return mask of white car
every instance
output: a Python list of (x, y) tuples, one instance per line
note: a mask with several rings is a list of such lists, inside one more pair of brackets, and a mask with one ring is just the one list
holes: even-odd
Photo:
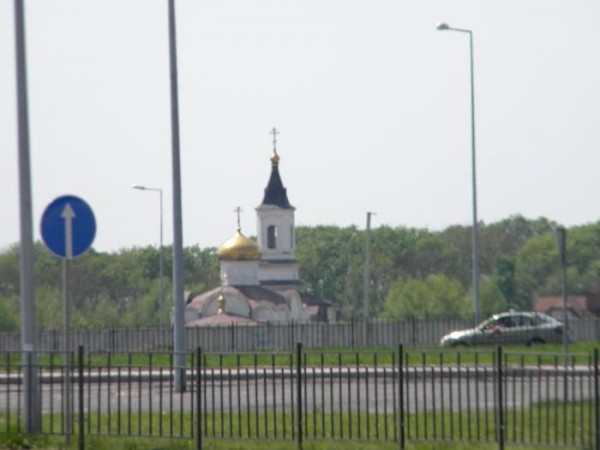
[(452, 332), (442, 337), (440, 341), (440, 346), (501, 345), (525, 345), (529, 346), (547, 343), (563, 343), (564, 325), (554, 318), (542, 313), (530, 312), (505, 312), (493, 316), (474, 328)]

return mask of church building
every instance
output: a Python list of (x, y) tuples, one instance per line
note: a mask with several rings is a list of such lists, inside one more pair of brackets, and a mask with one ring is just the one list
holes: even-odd
[(256, 324), (262, 322), (281, 323), (286, 322), (335, 321), (334, 310), (330, 302), (308, 295), (299, 277), (299, 263), (296, 257), (294, 214), (296, 210), (289, 201), (279, 171), (279, 156), (277, 152), (277, 130), (273, 129), (273, 153), (271, 157), (271, 172), (261, 204), (256, 208), (257, 220), (257, 243), (242, 233), (238, 208), (238, 221), (236, 234), (218, 249), (217, 253), (220, 263), (220, 273), (221, 285), (207, 292), (197, 295), (192, 293), (187, 294), (185, 312), (186, 326), (211, 326), (233, 324)]

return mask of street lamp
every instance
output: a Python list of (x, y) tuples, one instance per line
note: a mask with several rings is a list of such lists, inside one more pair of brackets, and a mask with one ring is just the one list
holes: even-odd
[(566, 248), (567, 234), (567, 229), (563, 226), (558, 226), (556, 229), (556, 233), (562, 277), (563, 316), (564, 327), (563, 334), (563, 347), (565, 366), (566, 367), (568, 360), (568, 304), (567, 281), (567, 252)]
[(173, 241), (173, 335), (174, 366), (175, 368), (174, 381), (176, 393), (186, 391), (185, 376), (186, 354), (186, 346), (184, 290), (182, 218), (181, 179), (181, 169), (179, 123), (179, 112), (176, 39), (175, 0), (169, 0), (168, 5), (169, 62), (170, 78), (171, 119), (172, 155)]
[(479, 266), (479, 235), (478, 230), (477, 207), (476, 172), (476, 157), (475, 134), (475, 107), (474, 84), (473, 44), (473, 34), (471, 30), (450, 27), (447, 23), (439, 23), (436, 28), (441, 31), (454, 31), (468, 34), (469, 38), (470, 62), (471, 126), (472, 187), (472, 207), (473, 215), (472, 238), (472, 273), (473, 295), (473, 303), (474, 319), (475, 323), (479, 323), (480, 317)]
[(159, 193), (160, 205), (160, 236), (159, 259), (159, 287), (160, 291), (159, 304), (159, 326), (162, 330), (163, 322), (163, 312), (164, 296), (163, 273), (163, 192), (161, 188), (157, 188), (149, 187), (133, 184), (131, 188), (146, 191), (151, 191)]
[(369, 312), (370, 308), (369, 303), (369, 295), (370, 273), (370, 240), (371, 220), (371, 216), (377, 213), (373, 212), (367, 212), (367, 216), (365, 236), (365, 257), (364, 280), (364, 292), (363, 315), (366, 322), (369, 318)]

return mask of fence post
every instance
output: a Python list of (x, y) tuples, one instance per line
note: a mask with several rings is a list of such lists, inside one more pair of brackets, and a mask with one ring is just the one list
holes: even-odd
[(297, 400), (296, 411), (297, 445), (298, 450), (302, 450), (303, 438), (302, 403), (303, 399), (302, 394), (302, 343), (297, 341), (296, 348), (296, 392)]
[(598, 365), (599, 363), (599, 359), (598, 348), (595, 348), (593, 352), (594, 376), (594, 435), (595, 439), (594, 446), (595, 450), (600, 450), (600, 397), (599, 382), (600, 370)]
[(85, 410), (84, 399), (84, 349), (83, 345), (79, 345), (78, 348), (78, 400), (79, 418), (78, 422), (79, 428), (79, 441), (78, 439), (79, 450), (84, 450), (85, 446), (84, 447), (85, 441), (84, 437), (85, 431), (84, 432), (85, 425), (84, 414)]
[(109, 337), (110, 347), (109, 347), (112, 352), (116, 351), (116, 346), (115, 331), (114, 327), (111, 327)]
[(504, 450), (505, 425), (504, 414), (504, 406), (503, 383), (503, 374), (502, 349), (499, 345), (496, 352), (496, 362), (497, 384), (497, 424), (496, 431), (498, 443), (498, 450)]
[(196, 450), (202, 450), (202, 437), (201, 414), (202, 390), (201, 367), (201, 362), (202, 354), (201, 347), (197, 347), (196, 352), (196, 406), (195, 435)]
[(404, 411), (404, 403), (405, 405), (404, 396), (404, 355), (403, 344), (400, 344), (398, 350), (398, 383), (399, 403), (398, 408), (399, 424), (398, 422), (399, 430), (399, 446), (400, 450), (405, 450), (405, 434)]

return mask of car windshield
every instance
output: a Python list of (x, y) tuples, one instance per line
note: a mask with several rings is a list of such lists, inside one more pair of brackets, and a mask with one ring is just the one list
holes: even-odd
[(542, 313), (528, 314), (522, 314), (516, 313), (509, 315), (503, 315), (499, 317), (495, 316), (484, 321), (477, 328), (483, 331), (500, 328), (505, 328), (540, 325), (560, 325), (559, 321), (552, 317)]
[(507, 325), (503, 319), (505, 318), (490, 318), (479, 325), (479, 329), (484, 331), (494, 329), (502, 326), (506, 326)]
[(536, 322), (542, 324), (547, 324), (558, 325), (562, 323), (556, 319), (555, 318), (542, 313), (537, 313), (536, 316)]

